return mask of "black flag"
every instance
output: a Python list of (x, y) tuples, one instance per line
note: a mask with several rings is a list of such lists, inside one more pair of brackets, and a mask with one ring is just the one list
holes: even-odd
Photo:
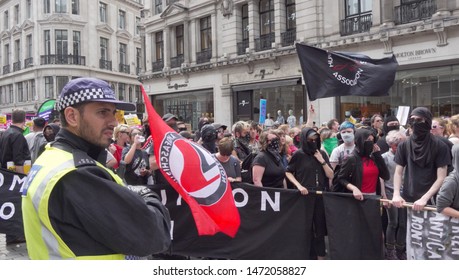
[(352, 95), (359, 96), (388, 96), (390, 87), (394, 84), (395, 75), (398, 65), (395, 56), (378, 59), (372, 59), (364, 55), (351, 53), (329, 51), (301, 44), (296, 44), (297, 52), (308, 92), (309, 98), (312, 101), (321, 98)]

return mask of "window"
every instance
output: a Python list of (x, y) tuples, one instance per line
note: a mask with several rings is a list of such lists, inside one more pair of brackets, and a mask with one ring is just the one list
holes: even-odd
[(81, 32), (77, 31), (73, 31), (73, 55), (76, 57), (81, 55)]
[(67, 11), (67, 0), (55, 0), (55, 12), (58, 13), (66, 13)]
[(4, 14), (4, 30), (8, 30), (9, 28), (9, 15), (8, 11), (5, 11)]
[(371, 12), (372, 10), (372, 4), (373, 0), (346, 0), (346, 17), (347, 17), (360, 14), (367, 12)]
[(140, 35), (140, 17), (136, 17), (135, 32), (136, 35)]
[(79, 8), (80, 10), (79, 4), (79, 0), (72, 0), (72, 14), (77, 15), (79, 14)]
[(127, 46), (128, 45), (121, 43), (119, 45), (119, 55), (120, 64), (122, 64), (126, 65), (127, 63)]
[(104, 2), (99, 2), (99, 16), (100, 22), (102, 22), (106, 23), (107, 21), (107, 4), (103, 3)]
[(119, 83), (118, 88), (118, 93), (119, 97), (118, 95), (119, 100), (124, 100), (125, 98), (124, 99), (125, 93), (125, 89), (126, 85), (123, 83)]
[(249, 20), (248, 9), (248, 5), (246, 4), (242, 6), (242, 37), (243, 41), (248, 40), (249, 40)]
[(270, 34), (274, 32), (274, 7), (273, 0), (261, 0), (260, 3), (260, 34), (262, 35), (266, 35)]
[(296, 29), (296, 13), (295, 0), (287, 0), (286, 3), (287, 21), (287, 25), (286, 27), (287, 31), (291, 30)]
[(163, 33), (162, 31), (160, 32), (155, 33), (156, 58), (156, 61), (162, 61), (163, 57)]
[(64, 86), (68, 83), (69, 79), (67, 76), (57, 76), (56, 79), (57, 84), (56, 91), (58, 93), (60, 93)]
[(126, 12), (121, 10), (119, 10), (119, 23), (118, 25), (119, 29), (123, 29), (123, 31), (126, 27)]
[(9, 60), (10, 62), (10, 48), (9, 44), (5, 44), (4, 51), (5, 49), (4, 56), (4, 65), (8, 65), (10, 64)]
[(49, 30), (45, 30), (44, 32), (45, 50), (45, 55), (50, 55), (51, 53), (51, 43), (50, 32)]
[(26, 42), (27, 46), (25, 47), (27, 47), (26, 52), (26, 58), (31, 58), (33, 55), (33, 46), (32, 35), (30, 34), (26, 36)]
[(179, 25), (177, 26), (176, 27), (176, 50), (177, 56), (183, 55), (184, 53), (184, 25)]
[(14, 103), (14, 89), (13, 84), (11, 84), (7, 87), (9, 87), (8, 97), (10, 98), (8, 98), (10, 101), (10, 103)]
[(50, 0), (43, 0), (43, 10), (45, 14), (47, 14), (51, 13), (51, 7)]
[(211, 16), (207, 16), (209, 17), (201, 18), (200, 21), (200, 32), (201, 46), (201, 50), (204, 50), (211, 49), (212, 45), (212, 37), (211, 20)]
[(106, 61), (109, 60), (108, 53), (108, 39), (100, 37), (100, 51), (101, 59)]
[(18, 102), (22, 102), (26, 101), (24, 95), (23, 88), (23, 84), (24, 83), (20, 82), (16, 84), (17, 88), (18, 100)]
[(162, 11), (162, 0), (155, 0), (155, 14), (160, 14)]
[(20, 57), (21, 51), (21, 47), (20, 40), (15, 40), (15, 47), (14, 45), (15, 49), (14, 58), (14, 62), (18, 62), (22, 59)]
[(15, 5), (14, 8), (14, 21), (17, 26), (20, 22), (20, 9), (19, 5)]
[(30, 19), (32, 16), (32, 0), (27, 0), (26, 3), (26, 15), (27, 19)]
[(36, 93), (35, 80), (31, 79), (33, 80), (30, 80), (30, 91), (29, 91), (31, 98), (30, 96), (29, 100), (38, 100), (38, 96), (36, 96)]
[(136, 63), (137, 71), (139, 71), (141, 67), (142, 57), (141, 48), (136, 48)]
[(67, 30), (55, 30), (55, 43), (56, 55), (58, 55), (58, 57), (62, 57), (67, 55), (68, 53), (68, 34)]
[(46, 76), (45, 79), (45, 98), (53, 98), (54, 96), (54, 92), (53, 77), (51, 76)]

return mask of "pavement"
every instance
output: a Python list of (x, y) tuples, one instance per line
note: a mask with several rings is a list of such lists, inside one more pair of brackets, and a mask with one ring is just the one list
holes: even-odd
[(28, 254), (27, 252), (26, 243), (15, 244), (11, 245), (6, 245), (6, 243), (5, 234), (0, 234), (0, 260), (29, 260)]

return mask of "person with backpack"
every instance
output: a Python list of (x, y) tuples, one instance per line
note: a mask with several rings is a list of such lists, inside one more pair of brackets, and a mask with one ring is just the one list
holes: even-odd
[(27, 141), (29, 149), (31, 156), (31, 163), (33, 164), (37, 158), (41, 146), (47, 142), (44, 136), (43, 131), (46, 124), (46, 120), (44, 118), (38, 117), (33, 120), (33, 125), (32, 130), (34, 131), (30, 133), (25, 136), (25, 137)]

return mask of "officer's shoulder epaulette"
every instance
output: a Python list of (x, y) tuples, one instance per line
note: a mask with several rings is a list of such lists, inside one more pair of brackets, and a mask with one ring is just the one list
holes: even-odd
[(97, 164), (95, 160), (91, 158), (88, 154), (80, 150), (74, 150), (72, 153), (73, 155), (75, 167), (90, 166), (96, 166)]

